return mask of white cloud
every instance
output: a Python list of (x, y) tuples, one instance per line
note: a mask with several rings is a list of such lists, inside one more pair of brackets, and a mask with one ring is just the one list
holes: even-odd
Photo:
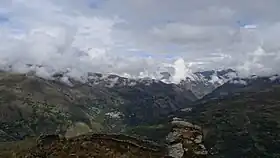
[(247, 85), (247, 82), (245, 80), (239, 79), (241, 80), (231, 80), (230, 83), (234, 84)]
[(232, 68), (240, 71), (242, 75), (279, 73), (280, 54), (279, 33), (280, 26), (279, 22), (279, 1), (270, 0), (265, 2), (261, 0), (232, 1), (226, 0), (215, 0), (211, 2), (200, 2), (193, 0), (180, 1), (158, 0), (145, 0), (141, 1), (135, 0), (108, 0), (104, 1), (98, 0), (27, 0), (1, 0), (0, 5), (0, 65), (7, 68), (9, 64), (13, 65), (12, 70), (25, 72), (31, 69), (24, 64), (35, 64), (45, 66), (36, 69), (41, 76), (58, 71), (70, 70), (69, 75), (78, 77), (84, 75), (89, 71), (121, 74), (130, 77), (145, 76), (160, 78), (160, 71), (170, 71), (173, 75), (173, 80), (177, 82), (187, 76), (192, 72), (202, 69)]

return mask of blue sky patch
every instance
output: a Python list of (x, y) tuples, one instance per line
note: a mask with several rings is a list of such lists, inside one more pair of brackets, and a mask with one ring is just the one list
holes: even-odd
[(0, 14), (0, 23), (5, 23), (9, 21), (9, 18), (6, 17)]
[(87, 0), (87, 2), (90, 8), (98, 8), (103, 2), (104, 1), (106, 0)]

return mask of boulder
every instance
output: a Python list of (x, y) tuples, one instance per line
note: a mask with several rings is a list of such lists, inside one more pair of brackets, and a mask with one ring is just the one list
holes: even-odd
[(182, 143), (179, 143), (171, 145), (168, 147), (168, 156), (171, 156), (175, 158), (182, 158), (184, 154), (183, 144)]

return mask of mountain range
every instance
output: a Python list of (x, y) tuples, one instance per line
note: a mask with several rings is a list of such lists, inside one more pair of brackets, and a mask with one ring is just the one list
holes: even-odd
[[(39, 77), (33, 72), (23, 74), (4, 71), (0, 72), (0, 142), (6, 142), (28, 140), (43, 134), (57, 134), (70, 138), (89, 133), (113, 133), (126, 134), (140, 138), (152, 140), (162, 145), (166, 144), (165, 138), (172, 129), (169, 123), (172, 119), (178, 117), (195, 124), (202, 126), (205, 145), (212, 157), (256, 157), (260, 156), (273, 157), (279, 156), (276, 149), (279, 145), (279, 121), (277, 113), (280, 109), (278, 96), (280, 79), (278, 75), (264, 77), (254, 76), (243, 78), (239, 77), (237, 72), (231, 69), (226, 70), (197, 72), (190, 75), (184, 80), (176, 84), (169, 81), (170, 73), (162, 72), (163, 78), (158, 80), (148, 78), (136, 79), (127, 78), (112, 74), (90, 73), (82, 80), (70, 77), (65, 73), (60, 72), (53, 74), (51, 78), (45, 78)], [(268, 137), (264, 138), (265, 132)]]

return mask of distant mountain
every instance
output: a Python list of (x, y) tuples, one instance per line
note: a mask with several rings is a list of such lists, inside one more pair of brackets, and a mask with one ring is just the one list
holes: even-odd
[(265, 76), (261, 77), (257, 76), (251, 76), (247, 78), (239, 78), (237, 77), (230, 80), (224, 84), (217, 88), (211, 93), (203, 97), (203, 100), (210, 99), (214, 99), (224, 97), (230, 97), (234, 95), (240, 95), (242, 91), (243, 92), (255, 92), (264, 91), (276, 85), (279, 85), (280, 83), (280, 77), (277, 75), (273, 75), (271, 76)]
[[(238, 73), (232, 69), (223, 69), (221, 70), (217, 70), (201, 71), (192, 73), (188, 73), (186, 78), (179, 83), (175, 83), (177, 86), (186, 91), (191, 91), (197, 98), (201, 98), (211, 92), (218, 87), (222, 85), (228, 81), (233, 78), (238, 77)], [(153, 82), (163, 82), (167, 84), (173, 84), (174, 86), (173, 79), (173, 75), (169, 72), (160, 72), (160, 75), (156, 79), (152, 79), (148, 77), (136, 78), (128, 78), (124, 77), (114, 74), (106, 74), (100, 73), (90, 72), (83, 76), (75, 76), (76, 80), (78, 80), (89, 83), (93, 85), (97, 85), (109, 87), (128, 86), (133, 86), (133, 85), (141, 82), (147, 85)], [(73, 76), (69, 78), (70, 69), (55, 72), (52, 76), (48, 76), (48, 79), (52, 78), (69, 84), (70, 85), (69, 79), (73, 81)], [(45, 67), (42, 65), (37, 65), (27, 64), (25, 69), (31, 69), (27, 74), (33, 75), (37, 75), (40, 68)], [(3, 70), (7, 71), (13, 71), (13, 67), (11, 65)]]
[(235, 71), (231, 69), (228, 69), (224, 70), (215, 71), (213, 70), (209, 71), (195, 72), (191, 77), (187, 77), (186, 80), (181, 81), (180, 85), (186, 89), (188, 89), (192, 91), (196, 96), (196, 97), (201, 98), (206, 95), (210, 93), (218, 87), (222, 85), (228, 81), (238, 76), (238, 73)]

